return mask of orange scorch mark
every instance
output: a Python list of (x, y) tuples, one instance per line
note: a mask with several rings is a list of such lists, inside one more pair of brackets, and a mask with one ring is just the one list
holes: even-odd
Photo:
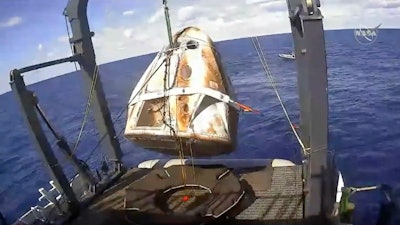
[[(189, 104), (190, 97), (187, 95), (181, 95), (177, 97), (176, 102), (176, 116), (178, 128), (178, 130), (183, 132), (187, 130), (189, 123), (191, 113), (189, 112), (191, 111), (188, 104)], [(186, 55), (184, 54), (179, 64), (178, 72), (176, 82), (176, 86), (181, 87), (186, 87), (190, 86), (191, 70), (190, 66), (188, 64)]]
[(217, 133), (215, 129), (214, 130), (214, 126), (212, 122), (209, 123), (209, 128), (207, 129), (207, 133), (212, 134), (216, 134)]
[(179, 131), (185, 132), (187, 130), (190, 118), (189, 108), (188, 104), (189, 100), (189, 96), (185, 95), (181, 95), (183, 96), (178, 96), (176, 104), (177, 116), (177, 123)]
[(225, 93), (225, 90), (223, 82), (221, 75), (221, 72), (218, 66), (218, 64), (215, 58), (215, 56), (211, 48), (209, 47), (204, 47), (201, 52), (204, 63), (205, 63), (206, 73), (204, 78), (205, 86)]
[(221, 126), (222, 126), (223, 122), (221, 118), (219, 117), (221, 116), (217, 116), (216, 118), (215, 116), (215, 121), (216, 125)]
[(207, 129), (207, 133), (212, 134), (217, 134), (217, 132), (215, 128), (215, 127), (219, 127), (223, 125), (223, 122), (220, 116), (216, 115), (218, 116), (215, 116), (213, 120), (209, 122), (209, 128)]
[(188, 64), (188, 62), (186, 54), (183, 54), (183, 56), (179, 64), (178, 72), (177, 76), (177, 80), (176, 80), (178, 88), (179, 87), (188, 87), (190, 84), (190, 79), (192, 71), (192, 70)]

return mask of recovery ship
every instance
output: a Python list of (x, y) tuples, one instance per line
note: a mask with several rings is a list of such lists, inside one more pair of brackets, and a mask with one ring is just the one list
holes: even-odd
[[(64, 13), (71, 27), (72, 35), (69, 40), (72, 47), (72, 56), (14, 70), (10, 74), (10, 85), (20, 106), (34, 142), (51, 176), (51, 189), (40, 188), (40, 204), (34, 206), (17, 220), (13, 225), (54, 224), (78, 225), (83, 224), (250, 224), (351, 224), (354, 205), (348, 198), (358, 191), (378, 189), (382, 186), (360, 188), (346, 187), (328, 149), (328, 114), (327, 71), (324, 33), (319, 0), (287, 0), (288, 10), (296, 57), (300, 111), (300, 123), (298, 127), (292, 123), (279, 96), (276, 86), (271, 82), (293, 133), (298, 141), (303, 160), (299, 165), (285, 159), (209, 159), (205, 157), (224, 154), (234, 151), (236, 147), (236, 133), (239, 111), (254, 112), (252, 108), (236, 101), (232, 85), (220, 62), (220, 56), (210, 37), (199, 28), (187, 27), (172, 35), (168, 12), (167, 2), (163, 0), (169, 42), (156, 56), (134, 89), (127, 105), (127, 121), (124, 134), (126, 138), (149, 150), (177, 156), (176, 159), (157, 159), (145, 161), (132, 168), (125, 167), (119, 141), (107, 103), (95, 58), (91, 32), (87, 16), (88, 0), (69, 0)], [(100, 147), (108, 160), (104, 164), (102, 173), (94, 173), (85, 162), (78, 158), (67, 140), (54, 129), (39, 104), (39, 99), (25, 84), (22, 73), (67, 62), (77, 62), (80, 66), (85, 86), (88, 91), (88, 109), (92, 109), (100, 137), (95, 153)], [(42, 121), (57, 139), (57, 145), (77, 171), (73, 179), (68, 179), (59, 163), (41, 125)], [(258, 37), (251, 37), (252, 42), (268, 78), (273, 79)]]

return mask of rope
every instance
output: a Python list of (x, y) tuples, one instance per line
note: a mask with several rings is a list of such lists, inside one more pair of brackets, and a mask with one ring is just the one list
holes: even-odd
[[(86, 106), (85, 114), (78, 137), (70, 156), (68, 157), (71, 157), (75, 155), (77, 150), (78, 144), (82, 136), (84, 127), (86, 123), (90, 109), (90, 105), (92, 93), (98, 76), (98, 66), (95, 67), (95, 73), (97, 70), (96, 77), (93, 81), (91, 89), (89, 96), (88, 102)], [(128, 108), (129, 105), (144, 88), (146, 85), (163, 64), (161, 63), (152, 73), (144, 83), (142, 87), (128, 103), (124, 109), (120, 111), (113, 123), (116, 123), (120, 119), (123, 114)], [(102, 135), (100, 139), (99, 139), (91, 150), (88, 156), (83, 162), (87, 163), (101, 143), (108, 134), (107, 133)], [(116, 137), (120, 137), (124, 129), (123, 127), (118, 133)], [(62, 163), (57, 164), (58, 165)]]
[[(163, 123), (170, 129), (170, 133), (175, 137), (177, 144), (177, 149), (180, 161), (181, 161), (181, 169), (182, 181), (185, 186), (186, 186), (186, 177), (187, 177), (185, 168), (184, 167), (184, 155), (182, 143), (181, 139), (177, 134), (173, 126), (172, 125), (172, 119), (170, 107), (169, 103), (168, 105), (168, 110), (169, 124), (166, 120), (167, 102), (170, 99), (166, 97), (169, 90), (173, 87), (167, 87), (167, 82), (169, 85), (170, 81), (169, 78), (170, 60), (171, 52), (173, 51), (169, 51), (166, 56), (165, 68), (164, 73), (164, 96), (163, 100), (164, 100), (162, 108), (163, 108)], [(168, 82), (167, 80), (168, 77)]]
[[(98, 66), (96, 65), (94, 69), (93, 76), (93, 78), (88, 98), (86, 105), (83, 121), (82, 120), (81, 126), (77, 139), (73, 148), (70, 155), (67, 157), (70, 159), (74, 156), (78, 146), (83, 133), (84, 128), (86, 124), (89, 114), (91, 102), (92, 101), (93, 93), (94, 90), (96, 85), (99, 72), (98, 71)], [(68, 38), (71, 38), (68, 23), (67, 16), (64, 12), (64, 15), (66, 27)], [(74, 54), (74, 53), (72, 45), (70, 44), (71, 52), (73, 56)], [(77, 72), (77, 67), (76, 62), (74, 62), (75, 69)]]
[[(56, 166), (66, 162), (67, 161), (68, 161), (75, 155), (78, 148), (79, 143), (82, 136), (85, 125), (86, 125), (90, 110), (91, 101), (92, 101), (93, 94), (97, 80), (99, 72), (98, 71), (98, 66), (96, 65), (94, 70), (93, 79), (90, 90), (86, 106), (83, 120), (81, 124), (80, 131), (78, 135), (77, 139), (73, 148), (70, 155), (68, 155), (64, 162), (61, 162), (55, 165)], [(105, 139), (103, 138), (107, 135), (103, 135), (102, 139)], [(84, 161), (85, 163), (87, 162), (85, 161)]]
[[(172, 119), (171, 115), (170, 104), (168, 104), (169, 122), (168, 124), (165, 118), (166, 114), (167, 98), (167, 93), (172, 87), (167, 88), (167, 76), (168, 78), (168, 84), (170, 83), (169, 76), (170, 65), (170, 61), (171, 53), (176, 49), (182, 48), (187, 46), (182, 45), (178, 47), (175, 47), (174, 44), (172, 35), (171, 28), (170, 20), (168, 11), (167, 0), (163, 0), (164, 9), (167, 31), (168, 31), (169, 47), (166, 51), (166, 60), (164, 78), (164, 96), (163, 101), (164, 99), (163, 106), (163, 121), (165, 125), (169, 127), (171, 134), (173, 134), (177, 142), (177, 149), (179, 157), (181, 161), (182, 177), (183, 184), (186, 185), (186, 179), (187, 177), (184, 165), (184, 152), (181, 138), (177, 134), (172, 124)], [(192, 159), (193, 157), (193, 152), (192, 154), (191, 143), (190, 148)], [(192, 162), (193, 171), (194, 173), (194, 166)], [(169, 97), (168, 100), (169, 102)]]
[(192, 147), (192, 142), (190, 142), (190, 147), (189, 145), (191, 157), (192, 170), (194, 183), (195, 181), (196, 183), (196, 178), (195, 167), (193, 154)]
[(87, 121), (89, 115), (91, 103), (93, 95), (97, 81), (99, 72), (98, 71), (98, 67), (96, 64), (94, 72), (94, 76), (90, 90), (88, 100), (87, 102), (83, 120), (81, 126), (78, 136), (71, 154), (71, 157), (76, 151), (83, 133), (83, 131)]
[(258, 41), (258, 37), (251, 37), (252, 43), (256, 51), (260, 61), (266, 74), (270, 81), (271, 85), (272, 86), (281, 106), (286, 118), (289, 123), (293, 133), (295, 136), (302, 149), (303, 153), (306, 155), (308, 154), (309, 148), (306, 149), (295, 128), (290, 118), (277, 89), (275, 80), (268, 66), (267, 61), (264, 55), (260, 42)]

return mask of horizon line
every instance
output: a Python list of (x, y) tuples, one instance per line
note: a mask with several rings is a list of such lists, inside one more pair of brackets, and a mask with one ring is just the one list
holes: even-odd
[[(139, 55), (134, 55), (130, 57), (125, 58), (107, 62), (99, 64), (96, 65), (100, 66), (118, 62), (125, 60), (130, 59), (141, 57), (153, 54), (155, 54), (159, 51), (153, 51), (149, 52), (146, 52)], [(60, 74), (55, 75), (52, 77), (34, 82), (26, 85), (27, 87), (31, 85), (40, 83), (49, 80), (62, 76), (63, 76), (80, 71), (80, 68), (76, 71), (74, 70)], [(216, 45), (218, 43), (224, 42), (235, 41), (239, 40), (254, 37), (252, 36), (248, 36), (244, 37), (240, 37), (215, 41)], [(291, 32), (285, 32), (283, 33), (273, 33), (261, 35), (256, 36), (261, 37), (279, 35), (291, 34)], [(340, 31), (353, 30), (356, 28), (346, 28), (340, 29), (337, 28), (333, 29), (324, 29), (324, 31)], [(400, 30), (400, 28), (380, 28), (377, 30)], [(12, 91), (10, 90), (0, 90), (0, 96), (8, 93)], [(95, 51), (96, 53), (96, 49), (94, 49)], [(12, 70), (14, 69), (10, 69), (10, 71)]]

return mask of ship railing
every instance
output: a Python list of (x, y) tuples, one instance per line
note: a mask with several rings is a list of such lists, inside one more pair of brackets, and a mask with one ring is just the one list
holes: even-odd
[[(52, 179), (48, 182), (51, 186), (51, 188), (47, 190), (41, 186), (38, 190), (41, 195), (38, 199), (40, 203), (44, 203), (44, 205), (38, 205), (31, 207), (31, 209), (18, 219), (18, 221), (12, 225), (17, 225), (32, 224), (36, 221), (40, 221), (44, 222), (48, 221), (52, 218), (60, 216), (67, 215), (68, 211), (68, 206), (65, 197)], [(79, 174), (76, 174), (71, 180), (70, 185), (76, 195), (82, 199), (86, 196), (87, 192), (82, 184)]]

